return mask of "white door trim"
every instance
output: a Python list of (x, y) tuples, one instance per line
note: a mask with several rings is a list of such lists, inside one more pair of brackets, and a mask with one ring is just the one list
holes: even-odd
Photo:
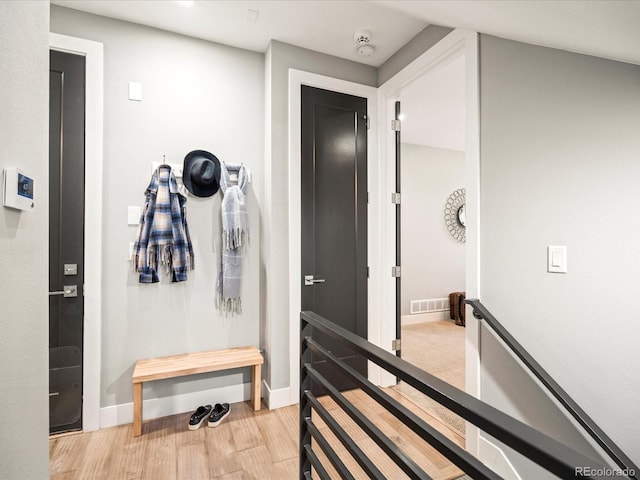
[[(370, 198), (378, 195), (378, 174), (379, 170), (377, 150), (377, 88), (293, 69), (289, 69), (289, 76), (289, 253), (289, 312), (290, 390), (290, 404), (299, 403), (299, 392), (300, 344), (299, 340), (301, 301), (301, 167), (301, 160), (301, 86), (305, 85), (353, 95), (366, 98), (370, 127), (367, 144), (368, 152), (368, 182)], [(378, 339), (375, 334), (379, 329), (372, 329), (372, 325), (379, 325), (379, 311), (376, 299), (379, 299), (378, 282), (378, 269), (373, 267), (378, 263), (379, 246), (376, 234), (379, 230), (378, 214), (374, 206), (370, 203), (368, 213), (368, 255), (370, 267), (368, 309), (369, 341), (378, 344)], [(377, 383), (374, 377), (374, 369), (369, 368), (369, 378)]]
[(99, 429), (101, 369), (101, 338), (102, 254), (103, 140), (103, 44), (96, 42), (58, 34), (50, 33), (50, 49), (86, 56), (86, 107), (85, 130), (85, 232), (84, 263), (85, 273), (84, 296), (83, 397), (83, 431), (91, 431)]
[[(480, 172), (479, 145), (479, 104), (478, 33), (456, 29), (381, 86), (378, 110), (380, 118), (380, 156), (393, 159), (395, 155), (395, 139), (390, 127), (394, 114), (394, 102), (399, 98), (401, 90), (421, 76), (436, 69), (461, 55), (465, 55), (466, 85), (466, 148), (465, 157), (466, 179), (466, 291), (469, 298), (480, 298)], [(395, 164), (391, 160), (386, 163), (381, 171), (382, 184), (379, 208), (382, 216), (380, 233), (382, 266), (384, 271), (390, 271), (395, 261), (395, 207), (389, 200), (395, 187)], [(465, 348), (466, 392), (480, 397), (479, 325), (467, 307)], [(395, 336), (395, 280), (388, 275), (382, 277), (381, 318), (387, 319), (380, 324), (379, 337), (383, 345), (389, 345)], [(472, 453), (478, 453), (479, 430), (467, 422), (466, 431), (466, 448)], [(381, 385), (395, 385), (395, 377), (383, 371)]]

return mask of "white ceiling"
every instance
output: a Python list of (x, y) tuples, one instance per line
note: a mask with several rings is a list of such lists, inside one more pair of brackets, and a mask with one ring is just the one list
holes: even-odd
[[(191, 2), (169, 0), (51, 0), (54, 4), (145, 25), (254, 51), (265, 52), (272, 39), (374, 66), (379, 66), (428, 24), (408, 14), (377, 3), (358, 1), (248, 1), (198, 0)], [(355, 32), (368, 28), (372, 34), (370, 44), (376, 48), (375, 54), (369, 57), (358, 56)], [(249, 9), (259, 12), (254, 24), (247, 18)]]
[[(51, 0), (56, 4), (101, 15), (129, 21), (251, 50), (265, 52), (270, 38), (371, 65), (378, 66), (428, 24), (469, 29), (502, 37), (640, 64), (640, 0), (455, 0), (388, 0), (350, 1), (346, 0), (304, 1), (249, 1), (197, 0), (190, 2), (166, 0)], [(372, 31), (371, 43), (376, 47), (376, 54), (367, 58), (357, 56), (354, 36), (356, 31), (365, 27)], [(247, 8), (259, 12), (255, 24), (246, 20)]]
[[(50, 0), (54, 4), (145, 25), (254, 51), (265, 52), (271, 39), (378, 67), (429, 24), (468, 29), (505, 38), (640, 64), (640, 0), (370, 0), (366, 1), (336, 0), (275, 0), (209, 0), (181, 1), (165, 0)], [(403, 90), (401, 99), (404, 115), (402, 139), (407, 142), (464, 151), (464, 64), (458, 60)], [(363, 29), (371, 30), (371, 43), (376, 49), (374, 55), (367, 57), (358, 56), (354, 34)], [(257, 19), (253, 23), (249, 17), (257, 12)]]
[(472, 30), (500, 37), (633, 63), (640, 64), (640, 0), (459, 0), (454, 1), (448, 0), (409, 1), (405, 0), (382, 0), (375, 2), (414, 16), (428, 23)]

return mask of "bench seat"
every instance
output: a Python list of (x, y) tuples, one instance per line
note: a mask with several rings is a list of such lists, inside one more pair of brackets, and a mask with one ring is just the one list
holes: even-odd
[(132, 377), (133, 387), (134, 413), (133, 434), (139, 437), (142, 433), (142, 387), (145, 382), (211, 372), (251, 366), (252, 370), (252, 378), (251, 401), (254, 410), (260, 410), (261, 398), (260, 392), (261, 374), (261, 366), (264, 362), (263, 356), (256, 347), (240, 347), (228, 349), (202, 352), (139, 360), (136, 364)]

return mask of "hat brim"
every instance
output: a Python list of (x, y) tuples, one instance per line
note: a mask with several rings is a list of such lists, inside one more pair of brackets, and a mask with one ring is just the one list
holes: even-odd
[[(216, 156), (209, 152), (202, 150), (195, 150), (188, 153), (185, 157), (183, 167), (183, 184), (189, 192), (196, 196), (205, 198), (214, 195), (219, 189), (221, 169), (220, 163)], [(213, 163), (215, 168), (214, 175), (214, 181), (207, 185), (200, 185), (192, 181), (191, 172), (195, 161), (202, 158), (210, 159)]]

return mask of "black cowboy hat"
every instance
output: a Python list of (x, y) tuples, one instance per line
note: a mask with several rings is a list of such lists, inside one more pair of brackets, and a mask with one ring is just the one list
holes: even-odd
[(204, 150), (195, 150), (188, 153), (185, 157), (183, 167), (183, 183), (189, 192), (199, 197), (208, 197), (213, 195), (218, 191), (221, 171), (220, 163), (216, 156)]

